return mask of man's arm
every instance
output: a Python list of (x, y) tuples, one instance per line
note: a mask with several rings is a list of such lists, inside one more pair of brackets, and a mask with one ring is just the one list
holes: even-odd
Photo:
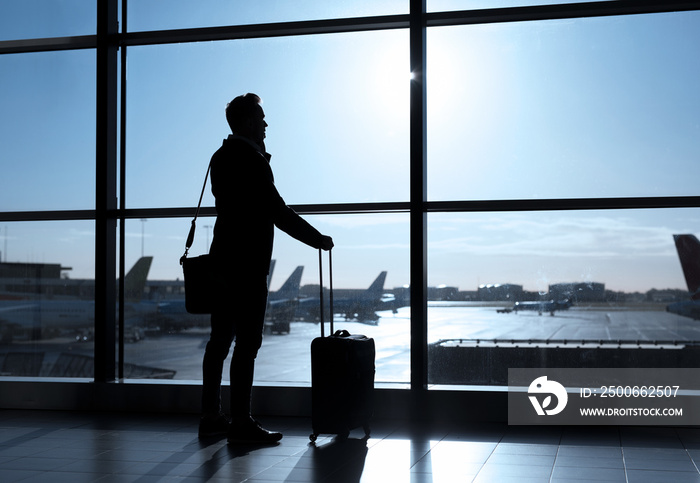
[(329, 250), (333, 248), (334, 244), (331, 237), (323, 235), (287, 205), (286, 205), (277, 192), (279, 199), (274, 220), (275, 225), (280, 229), (294, 238), (310, 246), (325, 250)]

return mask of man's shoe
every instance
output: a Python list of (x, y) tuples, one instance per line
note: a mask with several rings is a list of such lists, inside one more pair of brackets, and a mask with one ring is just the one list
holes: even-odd
[(283, 436), (282, 433), (270, 431), (265, 429), (256, 421), (251, 419), (250, 421), (242, 424), (232, 424), (228, 436), (228, 444), (274, 444), (281, 440)]
[(227, 435), (230, 430), (230, 423), (227, 417), (223, 413), (216, 416), (202, 416), (199, 425), (199, 437), (204, 438), (219, 437)]

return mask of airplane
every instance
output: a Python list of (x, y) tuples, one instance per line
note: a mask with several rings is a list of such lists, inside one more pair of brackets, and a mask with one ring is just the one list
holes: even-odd
[(267, 280), (267, 287), (270, 287), (273, 273), (276, 265), (276, 260), (272, 259), (270, 263)]
[(681, 235), (673, 235), (677, 251), (686, 282), (690, 295), (691, 300), (669, 304), (665, 309), (669, 312), (691, 318), (695, 320), (700, 320), (700, 242), (694, 235), (688, 234)]
[[(387, 271), (382, 271), (369, 288), (364, 291), (344, 297), (334, 298), (333, 305), (334, 312), (345, 317), (345, 320), (355, 319), (363, 323), (369, 323), (376, 326), (380, 317), (375, 312), (391, 308), (393, 311), (395, 307), (392, 300), (387, 300), (386, 294), (384, 294), (384, 285), (387, 275)], [(300, 300), (296, 316), (308, 321), (316, 321), (320, 319), (320, 301), (319, 297), (309, 297)]]
[(298, 306), (300, 285), (304, 267), (298, 266), (277, 292), (270, 293), (267, 304), (265, 326), (266, 331), (270, 333), (275, 333), (290, 332), (290, 323), (294, 317)]
[[(27, 335), (36, 340), (55, 337), (70, 331), (78, 334), (80, 339), (87, 340), (94, 330), (95, 318), (94, 300), (68, 299), (51, 300), (26, 298), (19, 300), (0, 300), (0, 337), (3, 342), (11, 342), (16, 335)], [(137, 324), (145, 314), (155, 311), (155, 304), (141, 301), (141, 298), (153, 257), (141, 257), (124, 277), (125, 304), (125, 324), (129, 330), (125, 333), (128, 339), (139, 340), (142, 336)]]
[(554, 316), (557, 310), (567, 310), (574, 304), (568, 299), (564, 299), (559, 301), (552, 300), (544, 301), (523, 301), (515, 302), (512, 311), (516, 312), (521, 311), (537, 311), (540, 316), (545, 312), (549, 312), (551, 316)]
[[(267, 332), (289, 333), (291, 320), (294, 316), (304, 266), (298, 266), (278, 291), (269, 293), (266, 313), (265, 328)], [(149, 325), (157, 326), (166, 331), (173, 330), (180, 330), (188, 328), (209, 326), (209, 315), (195, 315), (187, 313), (184, 299), (164, 300), (157, 304), (157, 312), (149, 318)], [(275, 261), (273, 259), (268, 277), (268, 287), (275, 265)]]

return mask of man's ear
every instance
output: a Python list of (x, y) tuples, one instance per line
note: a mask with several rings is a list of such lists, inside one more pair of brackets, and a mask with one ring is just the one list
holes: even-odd
[(238, 134), (243, 136), (244, 137), (249, 137), (249, 136), (252, 131), (253, 125), (253, 121), (250, 119), (244, 121), (240, 127)]

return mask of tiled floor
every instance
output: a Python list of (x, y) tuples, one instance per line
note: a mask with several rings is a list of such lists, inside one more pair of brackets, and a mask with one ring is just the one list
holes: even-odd
[(279, 445), (263, 447), (228, 447), (225, 440), (202, 442), (197, 439), (197, 419), (189, 415), (147, 415), (0, 410), (0, 482), (168, 482), (172, 481), (253, 482), (390, 482), (579, 482), (583, 481), (642, 482), (700, 482), (700, 428), (618, 427), (519, 427), (496, 424), (425, 425), (391, 421), (374, 422), (370, 440), (362, 440), (362, 431), (354, 432), (347, 441), (336, 441), (330, 437), (320, 437), (315, 447), (309, 444), (310, 423), (307, 419), (263, 418), (265, 426), (284, 431), (285, 437)]

